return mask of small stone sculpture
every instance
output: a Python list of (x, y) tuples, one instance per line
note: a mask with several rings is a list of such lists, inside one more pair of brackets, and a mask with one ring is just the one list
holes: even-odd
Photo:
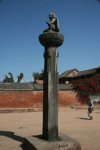
[(48, 24), (49, 28), (49, 29), (44, 30), (43, 33), (45, 32), (49, 32), (53, 31), (58, 32), (60, 31), (59, 27), (58, 20), (55, 14), (51, 12), (49, 15), (49, 17), (50, 21), (47, 20), (46, 23)]

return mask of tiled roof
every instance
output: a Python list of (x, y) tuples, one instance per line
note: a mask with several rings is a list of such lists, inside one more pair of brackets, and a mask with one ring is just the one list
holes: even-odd
[[(60, 75), (59, 78), (68, 78), (66, 77), (71, 78), (73, 78), (82, 76), (92, 74), (96, 72), (98, 70), (100, 70), (100, 67), (96, 67), (98, 68), (94, 68), (92, 69), (86, 70), (79, 72), (78, 73), (78, 74), (71, 76), (73, 77), (68, 77), (68, 74), (75, 70), (77, 69), (74, 69), (70, 71), (67, 71)], [(77, 70), (77, 71), (78, 71), (79, 70)]]
[(78, 72), (79, 72), (76, 68), (71, 70), (66, 71), (59, 76), (58, 78), (68, 77), (69, 74), (75, 70)]
[(73, 75), (73, 77), (71, 78), (82, 76), (91, 74), (95, 73), (99, 68), (100, 70), (100, 67), (96, 67), (98, 68), (95, 68), (83, 71), (79, 72), (77, 75)]

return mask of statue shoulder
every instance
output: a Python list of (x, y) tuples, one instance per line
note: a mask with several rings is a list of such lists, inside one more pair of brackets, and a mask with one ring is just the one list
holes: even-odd
[(50, 22), (52, 23), (56, 23), (57, 19), (56, 18), (52, 18)]

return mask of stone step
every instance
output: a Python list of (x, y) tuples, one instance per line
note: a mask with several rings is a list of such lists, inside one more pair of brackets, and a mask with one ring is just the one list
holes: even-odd
[(24, 144), (23, 150), (29, 150), (27, 149), (32, 150), (70, 150), (68, 149), (73, 150), (73, 149), (76, 150), (81, 150), (81, 146), (79, 142), (65, 135), (59, 133), (58, 135), (59, 139), (60, 140), (50, 141), (50, 142), (42, 138), (42, 135), (32, 136), (25, 137), (24, 139), (23, 146)]
[(18, 113), (31, 112), (38, 112), (43, 110), (43, 108), (0, 108), (0, 113)]
[[(23, 113), (26, 112), (24, 113), (29, 112), (39, 112), (43, 111), (43, 108), (0, 108), (0, 114), (3, 113)], [(88, 106), (72, 106), (74, 107), (69, 107), (68, 108), (72, 108), (74, 110), (88, 110)], [(100, 109), (100, 106), (93, 106), (94, 110), (99, 109)], [(63, 108), (67, 108), (67, 107), (60, 107)]]

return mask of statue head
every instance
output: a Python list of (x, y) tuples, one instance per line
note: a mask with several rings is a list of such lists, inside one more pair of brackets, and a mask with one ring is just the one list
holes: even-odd
[(51, 12), (49, 15), (49, 19), (52, 18), (56, 18), (56, 15), (55, 14)]

